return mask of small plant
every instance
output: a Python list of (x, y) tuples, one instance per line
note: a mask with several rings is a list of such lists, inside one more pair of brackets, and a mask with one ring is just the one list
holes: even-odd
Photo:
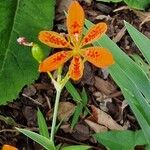
[[(112, 55), (108, 49), (100, 47), (94, 47), (88, 46), (99, 38), (105, 33), (107, 29), (107, 25), (104, 23), (99, 23), (91, 27), (87, 32), (84, 38), (82, 34), (84, 26), (84, 12), (82, 8), (77, 1), (73, 1), (69, 7), (68, 12), (67, 18), (67, 22), (68, 34), (66, 38), (58, 33), (51, 31), (41, 31), (39, 34), (39, 40), (43, 43), (51, 47), (56, 48), (65, 48), (65, 50), (56, 53), (43, 60), (44, 56), (42, 50), (38, 45), (33, 43), (29, 43), (23, 39), (19, 39), (19, 42), (24, 45), (32, 46), (32, 53), (34, 58), (40, 63), (39, 68), (39, 72), (45, 72), (48, 74), (52, 81), (56, 90), (56, 97), (55, 101), (53, 118), (52, 123), (50, 138), (47, 132), (44, 132), (45, 128), (45, 123), (41, 122), (39, 127), (40, 129), (40, 135), (36, 133), (27, 130), (21, 129), (17, 129), (34, 140), (40, 144), (48, 150), (53, 150), (57, 149), (54, 144), (54, 136), (56, 132), (56, 124), (58, 108), (61, 92), (64, 87), (69, 79), (77, 80), (81, 79), (83, 74), (84, 66), (85, 61), (88, 61), (96, 66), (100, 68), (105, 68), (115, 63)], [(64, 76), (63, 72), (63, 64), (72, 58), (68, 71)], [(51, 72), (57, 69), (57, 79), (55, 79)], [(89, 148), (89, 146), (80, 146), (83, 150)], [(71, 146), (70, 149), (77, 149), (80, 147)], [(66, 150), (70, 150), (67, 147)], [(42, 130), (43, 128), (44, 126), (44, 130)], [(62, 149), (65, 150), (65, 148)], [(39, 114), (38, 117), (39, 119)]]

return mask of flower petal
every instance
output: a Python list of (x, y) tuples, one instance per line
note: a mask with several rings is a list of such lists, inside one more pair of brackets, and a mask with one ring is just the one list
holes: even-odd
[(42, 31), (39, 33), (39, 37), (38, 37), (41, 42), (51, 47), (56, 48), (65, 48), (69, 46), (69, 44), (65, 38), (58, 33), (57, 32), (49, 31)]
[(69, 67), (69, 74), (71, 78), (71, 79), (76, 80), (78, 80), (82, 77), (84, 68), (83, 62), (80, 56), (74, 56)]
[(90, 62), (96, 66), (101, 68), (105, 68), (113, 64), (114, 64), (114, 60), (112, 55), (106, 48), (96, 47), (88, 47), (90, 48), (82, 49), (82, 56)]
[(73, 1), (69, 7), (68, 9), (67, 24), (68, 32), (70, 37), (72, 41), (72, 42), (76, 42), (80, 41), (83, 29), (84, 23), (84, 13), (83, 9), (77, 1)]
[(8, 145), (5, 144), (2, 148), (2, 150), (18, 150), (16, 147)]
[(40, 64), (39, 69), (40, 72), (46, 72), (55, 70), (62, 65), (68, 60), (71, 58), (72, 54), (72, 52), (70, 51), (60, 51), (62, 52), (58, 52), (54, 54), (47, 58)]
[(92, 26), (87, 33), (83, 39), (81, 43), (82, 45), (83, 46), (93, 42), (99, 38), (107, 31), (107, 27), (106, 23), (99, 23), (97, 24)]

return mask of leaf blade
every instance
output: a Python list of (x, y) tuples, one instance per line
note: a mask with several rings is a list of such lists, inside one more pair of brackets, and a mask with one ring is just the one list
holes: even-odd
[(43, 137), (49, 138), (49, 134), (47, 125), (44, 117), (39, 108), (38, 109), (37, 116), (39, 129), (40, 135), (45, 136)]
[(56, 149), (53, 142), (51, 141), (47, 138), (34, 132), (24, 129), (16, 128), (17, 130), (27, 136), (41, 145), (46, 149), (49, 150), (56, 150)]
[[(29, 1), (21, 0), (6, 0), (2, 0), (0, 3), (0, 11), (2, 7), (0, 27), (0, 40), (1, 44), (0, 55), (0, 68), (0, 90), (3, 92), (0, 92), (0, 104), (6, 104), (6, 101), (11, 101), (17, 97), (22, 87), (26, 84), (30, 84), (33, 80), (37, 78), (38, 74), (37, 69), (38, 65), (36, 61), (32, 58), (30, 50), (26, 47), (21, 47), (23, 46), (18, 45), (16, 41), (19, 36), (23, 36), (27, 37), (30, 41), (38, 42), (37, 38), (38, 32), (44, 28), (47, 29), (51, 29), (53, 25), (54, 7), (56, 1), (46, 0), (44, 3), (40, 0), (36, 4), (34, 0)], [(47, 54), (48, 50), (45, 46), (45, 51)], [(50, 7), (46, 6), (50, 5)]]

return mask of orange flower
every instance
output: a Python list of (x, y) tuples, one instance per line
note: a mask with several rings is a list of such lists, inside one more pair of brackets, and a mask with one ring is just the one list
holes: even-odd
[(3, 145), (2, 150), (19, 150), (17, 148), (9, 145), (4, 144), (6, 145)]
[(104, 68), (109, 66), (113, 64), (114, 62), (112, 55), (106, 48), (96, 47), (88, 47), (87, 49), (87, 45), (90, 44), (96, 40), (100, 37), (105, 33), (107, 29), (107, 25), (104, 23), (99, 23), (91, 27), (87, 33), (83, 38), (82, 35), (84, 24), (84, 13), (83, 9), (77, 1), (73, 1), (69, 7), (68, 11), (67, 22), (68, 33), (69, 35), (69, 40), (67, 40), (61, 35), (55, 32), (51, 31), (41, 31), (39, 34), (39, 40), (45, 44), (51, 47), (56, 48), (65, 48), (69, 50), (67, 51), (61, 51), (54, 54), (46, 59), (40, 64), (39, 69), (40, 72), (46, 72), (55, 70), (62, 65), (72, 57), (71, 63), (69, 67), (69, 73), (70, 77), (74, 80), (77, 80), (81, 78), (83, 74), (84, 67), (84, 63), (86, 60), (98, 67)]

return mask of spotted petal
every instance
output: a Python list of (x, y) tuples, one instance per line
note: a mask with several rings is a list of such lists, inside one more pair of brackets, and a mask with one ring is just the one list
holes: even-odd
[(83, 29), (84, 23), (84, 13), (83, 9), (77, 1), (73, 1), (69, 7), (68, 9), (67, 24), (68, 32), (71, 39), (73, 43), (78, 42), (80, 41)]
[(82, 77), (84, 68), (83, 62), (80, 56), (74, 56), (69, 67), (69, 74), (71, 78), (71, 79), (76, 80), (78, 80)]
[(98, 67), (103, 68), (105, 68), (113, 64), (114, 64), (114, 60), (112, 55), (106, 48), (96, 47), (88, 47), (90, 48), (82, 49), (82, 56), (91, 63)]
[(83, 46), (93, 42), (99, 38), (107, 31), (107, 27), (106, 23), (99, 23), (97, 24), (92, 26), (87, 33), (83, 39), (81, 43), (82, 45)]
[(60, 51), (62, 52), (58, 52), (54, 54), (47, 58), (40, 64), (39, 69), (40, 72), (46, 72), (55, 70), (62, 65), (68, 60), (69, 60), (72, 55), (72, 52), (70, 51)]
[(42, 31), (39, 33), (39, 37), (38, 37), (41, 42), (51, 47), (56, 48), (65, 48), (69, 46), (69, 44), (65, 38), (61, 35), (56, 32), (50, 31)]
[(5, 144), (2, 148), (2, 150), (19, 150), (17, 148), (12, 146), (8, 145)]

